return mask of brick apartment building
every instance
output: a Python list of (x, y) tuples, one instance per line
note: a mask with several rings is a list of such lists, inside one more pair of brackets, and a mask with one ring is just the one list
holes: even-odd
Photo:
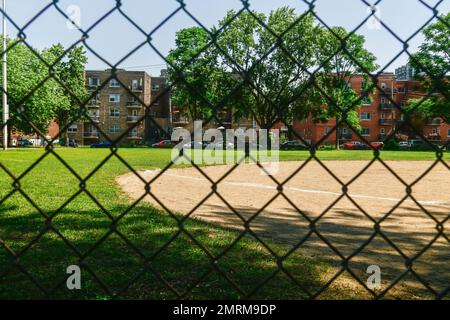
[[(376, 90), (362, 105), (359, 111), (360, 122), (362, 129), (361, 135), (368, 141), (372, 142), (377, 141), (382, 141), (394, 130), (398, 128), (405, 120), (401, 112), (390, 103), (389, 98), (401, 106), (405, 105), (409, 99), (422, 97), (426, 94), (417, 90), (417, 82), (412, 79), (411, 71), (407, 65), (396, 70), (396, 74), (390, 73), (383, 73), (378, 78), (378, 87), (383, 90)], [(306, 120), (293, 122), (293, 130), (305, 140), (315, 143), (321, 139), (334, 128), (337, 120), (333, 119), (325, 123), (314, 123), (311, 118)], [(431, 140), (442, 143), (450, 140), (450, 125), (444, 122), (440, 119), (428, 119), (415, 124), (422, 132), (424, 136)], [(340, 143), (351, 140), (360, 140), (358, 136), (348, 128), (344, 126), (337, 131), (333, 133), (325, 139), (324, 143), (335, 144), (337, 135)], [(350, 82), (352, 88), (361, 94), (364, 80), (363, 76), (353, 76)], [(406, 126), (400, 128), (399, 132), (410, 138), (414, 138), (415, 134)]]
[[(134, 125), (133, 129), (118, 143), (123, 144), (132, 143), (149, 143), (159, 140), (162, 134), (155, 124), (147, 117), (140, 121), (141, 117), (145, 115), (145, 108), (141, 101), (146, 105), (153, 103), (148, 113), (163, 130), (168, 130), (170, 126), (170, 103), (169, 94), (163, 92), (166, 85), (166, 76), (152, 77), (143, 71), (135, 71), (117, 70), (117, 78), (109, 79), (112, 71), (108, 69), (103, 71), (97, 70), (87, 70), (85, 76), (87, 89), (91, 94), (100, 88), (99, 92), (87, 104), (88, 113), (92, 121), (96, 123), (111, 139), (116, 139)], [(74, 124), (68, 129), (68, 138), (77, 140), (79, 144), (88, 145), (106, 139), (91, 122), (87, 121)], [(135, 97), (139, 97), (140, 101)]]

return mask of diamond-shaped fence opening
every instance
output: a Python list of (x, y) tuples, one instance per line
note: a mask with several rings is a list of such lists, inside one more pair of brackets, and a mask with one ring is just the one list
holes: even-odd
[[(414, 28), (395, 30), (393, 21), (383, 19), (378, 8), (389, 8), (385, 2), (356, 1), (356, 11), (361, 13), (348, 30), (335, 26), (321, 1), (301, 1), (302, 13), (285, 6), (266, 14), (258, 13), (251, 1), (236, 1), (223, 19), (211, 27), (189, 1), (174, 1), (157, 22), (134, 18), (133, 9), (116, 0), (101, 14), (98, 9), (81, 25), (76, 5), (67, 11), (58, 1), (48, 1), (25, 22), (1, 10), (15, 34), (2, 49), (11, 64), (8, 87), (1, 90), (9, 100), (10, 118), (1, 125), (19, 148), (31, 144), (43, 148), (0, 154), (0, 298), (61, 298), (216, 299), (405, 298), (447, 298), (450, 291), (449, 254), (450, 248), (448, 182), (450, 171), (447, 153), (450, 135), (448, 90), (450, 62), (445, 47), (450, 28), (446, 5), (419, 0), (413, 4), (424, 15)], [(72, 29), (70, 46), (39, 50), (36, 28), (55, 15)], [(240, 138), (231, 136), (227, 129), (238, 131), (248, 127), (260, 133), (267, 129), (281, 129), (280, 159), (263, 157), (263, 133), (254, 144), (247, 135), (240, 142), (244, 150), (235, 147)], [(382, 33), (390, 47), (384, 66), (377, 65), (375, 56), (364, 48), (366, 28)], [(162, 61), (167, 69), (158, 77), (151, 77), (138, 66), (125, 69), (129, 62), (146, 55)], [(85, 70), (85, 61), (76, 53), (80, 46), (95, 61), (107, 67), (106, 71)], [(72, 283), (68, 266), (81, 268), (81, 291), (66, 290)], [(164, 49), (166, 35), (176, 32), (176, 42), (171, 51)], [(47, 134), (49, 112), (59, 126), (57, 133)], [(402, 59), (411, 63), (395, 74), (387, 72)], [(21, 131), (34, 134), (33, 142), (18, 138)], [(379, 268), (383, 278), (378, 282), (369, 276)], [(84, 143), (92, 148), (60, 149), (58, 145), (74, 147)], [(271, 148), (277, 143), (273, 135), (265, 135)], [(218, 132), (230, 140), (208, 139)], [(185, 25), (187, 19), (192, 27), (178, 30), (179, 20)], [(197, 139), (182, 143), (179, 137)], [(201, 122), (200, 139), (195, 129)], [(269, 171), (276, 162), (278, 173)], [(127, 34), (121, 32), (125, 26), (131, 31)], [(106, 38), (114, 44), (105, 47)], [(215, 157), (211, 164), (206, 157)]]

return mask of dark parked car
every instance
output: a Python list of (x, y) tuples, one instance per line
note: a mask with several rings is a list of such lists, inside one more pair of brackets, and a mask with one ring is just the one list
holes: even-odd
[(32, 145), (34, 144), (30, 141), (26, 139), (19, 139), (18, 142), (18, 147), (34, 146)]
[(110, 142), (106, 141), (100, 141), (102, 142), (98, 142), (91, 145), (90, 148), (108, 148), (112, 147), (112, 144)]
[(287, 141), (282, 144), (281, 143), (280, 149), (283, 150), (308, 150), (309, 148), (309, 147), (298, 140), (294, 140), (290, 141)]
[(77, 141), (74, 139), (69, 139), (69, 147), (74, 147), (74, 148), (78, 147)]

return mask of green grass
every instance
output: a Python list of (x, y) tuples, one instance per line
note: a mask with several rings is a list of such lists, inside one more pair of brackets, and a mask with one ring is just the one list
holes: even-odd
[[(212, 256), (217, 256), (239, 236), (238, 232), (190, 219), (183, 225), (195, 237), (194, 241), (180, 231), (174, 218), (167, 213), (141, 202), (128, 211), (133, 202), (123, 194), (115, 184), (115, 177), (130, 170), (114, 155), (93, 175), (86, 182), (86, 192), (80, 191), (80, 182), (54, 155), (50, 154), (20, 180), (20, 189), (23, 193), (16, 191), (0, 204), (0, 244), (17, 254), (25, 250), (12, 268), (11, 255), (0, 245), (0, 291), (0, 298), (40, 298), (44, 293), (19, 269), (24, 268), (46, 291), (55, 288), (50, 297), (55, 298), (101, 299), (110, 297), (109, 293), (119, 292), (140, 271), (143, 264), (149, 261), (148, 268), (125, 292), (121, 292), (122, 298), (153, 299), (169, 299), (177, 297), (151, 270), (157, 271), (180, 294), (190, 289), (201, 278), (201, 283), (192, 290), (188, 298), (222, 298), (234, 299), (244, 297), (228, 283), (223, 274), (238, 285), (248, 294), (260, 283), (272, 275), (277, 269), (277, 261), (262, 245), (249, 235), (244, 236), (215, 266), (224, 274), (210, 268), (210, 259), (195, 242), (200, 242)], [(317, 259), (308, 258), (295, 251), (283, 264), (291, 273), (298, 283), (312, 290), (327, 282), (323, 275), (330, 272), (331, 268)], [(80, 148), (76, 149), (56, 149), (56, 153), (83, 179), (106, 158), (111, 154), (109, 150)], [(118, 149), (118, 155), (122, 157), (136, 170), (166, 167), (169, 161), (170, 150), (141, 149)], [(292, 280), (282, 273), (278, 273), (257, 292), (251, 298), (306, 298), (304, 294)], [(0, 162), (16, 177), (21, 176), (27, 168), (45, 154), (42, 149), (23, 149), (0, 152)], [(68, 265), (80, 263), (79, 258), (59, 236), (63, 236), (81, 253), (87, 255), (82, 273), (82, 290), (68, 290), (65, 285), (66, 269)], [(323, 160), (370, 160), (373, 156), (370, 151), (318, 151), (317, 156)], [(384, 160), (434, 160), (435, 154), (428, 152), (392, 152), (386, 151), (381, 153)], [(0, 199), (14, 191), (13, 180), (0, 168)], [(280, 160), (303, 160), (309, 157), (309, 152), (299, 151), (280, 152)], [(279, 254), (285, 253), (291, 248), (265, 240)], [(127, 212), (118, 222), (116, 232), (111, 227), (110, 216), (116, 218)], [(354, 293), (334, 292), (333, 297), (352, 297)], [(178, 233), (177, 238), (158, 255), (165, 243)], [(93, 273), (110, 288), (109, 292), (97, 282)], [(112, 234), (100, 246), (93, 245), (108, 234)], [(51, 226), (47, 230), (45, 215), (52, 216)], [(141, 251), (145, 256), (140, 255), (135, 249)], [(27, 245), (32, 241), (36, 242), (31, 246)], [(67, 204), (67, 200), (72, 197), (72, 201)], [(131, 242), (127, 244), (123, 236)], [(97, 204), (90, 196), (95, 197)]]

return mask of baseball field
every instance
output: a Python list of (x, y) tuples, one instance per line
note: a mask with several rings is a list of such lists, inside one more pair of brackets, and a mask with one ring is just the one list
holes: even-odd
[[(59, 298), (107, 298), (116, 294), (130, 298), (170, 299), (180, 296), (195, 298), (305, 298), (312, 294), (322, 298), (368, 298), (372, 295), (359, 282), (366, 283), (368, 265), (379, 265), (382, 274), (380, 292), (395, 284), (387, 293), (386, 298), (431, 298), (429, 288), (441, 292), (450, 278), (448, 228), (447, 218), (450, 202), (448, 183), (450, 174), (448, 153), (444, 153), (444, 161), (435, 163), (436, 156), (429, 152), (405, 152), (383, 151), (379, 162), (370, 151), (319, 151), (316, 159), (310, 159), (307, 151), (288, 151), (280, 153), (279, 171), (271, 178), (263, 174), (258, 166), (252, 163), (201, 167), (174, 166), (162, 171), (170, 162), (170, 150), (144, 149), (93, 150), (81, 149), (57, 149), (54, 154), (45, 155), (43, 150), (13, 150), (0, 154), (1, 171), (0, 176), (0, 295), (9, 298), (33, 298), (46, 294)], [(81, 263), (83, 267), (83, 289), (75, 292), (65, 289), (65, 266)], [(150, 182), (150, 194), (145, 193), (146, 182)]]

